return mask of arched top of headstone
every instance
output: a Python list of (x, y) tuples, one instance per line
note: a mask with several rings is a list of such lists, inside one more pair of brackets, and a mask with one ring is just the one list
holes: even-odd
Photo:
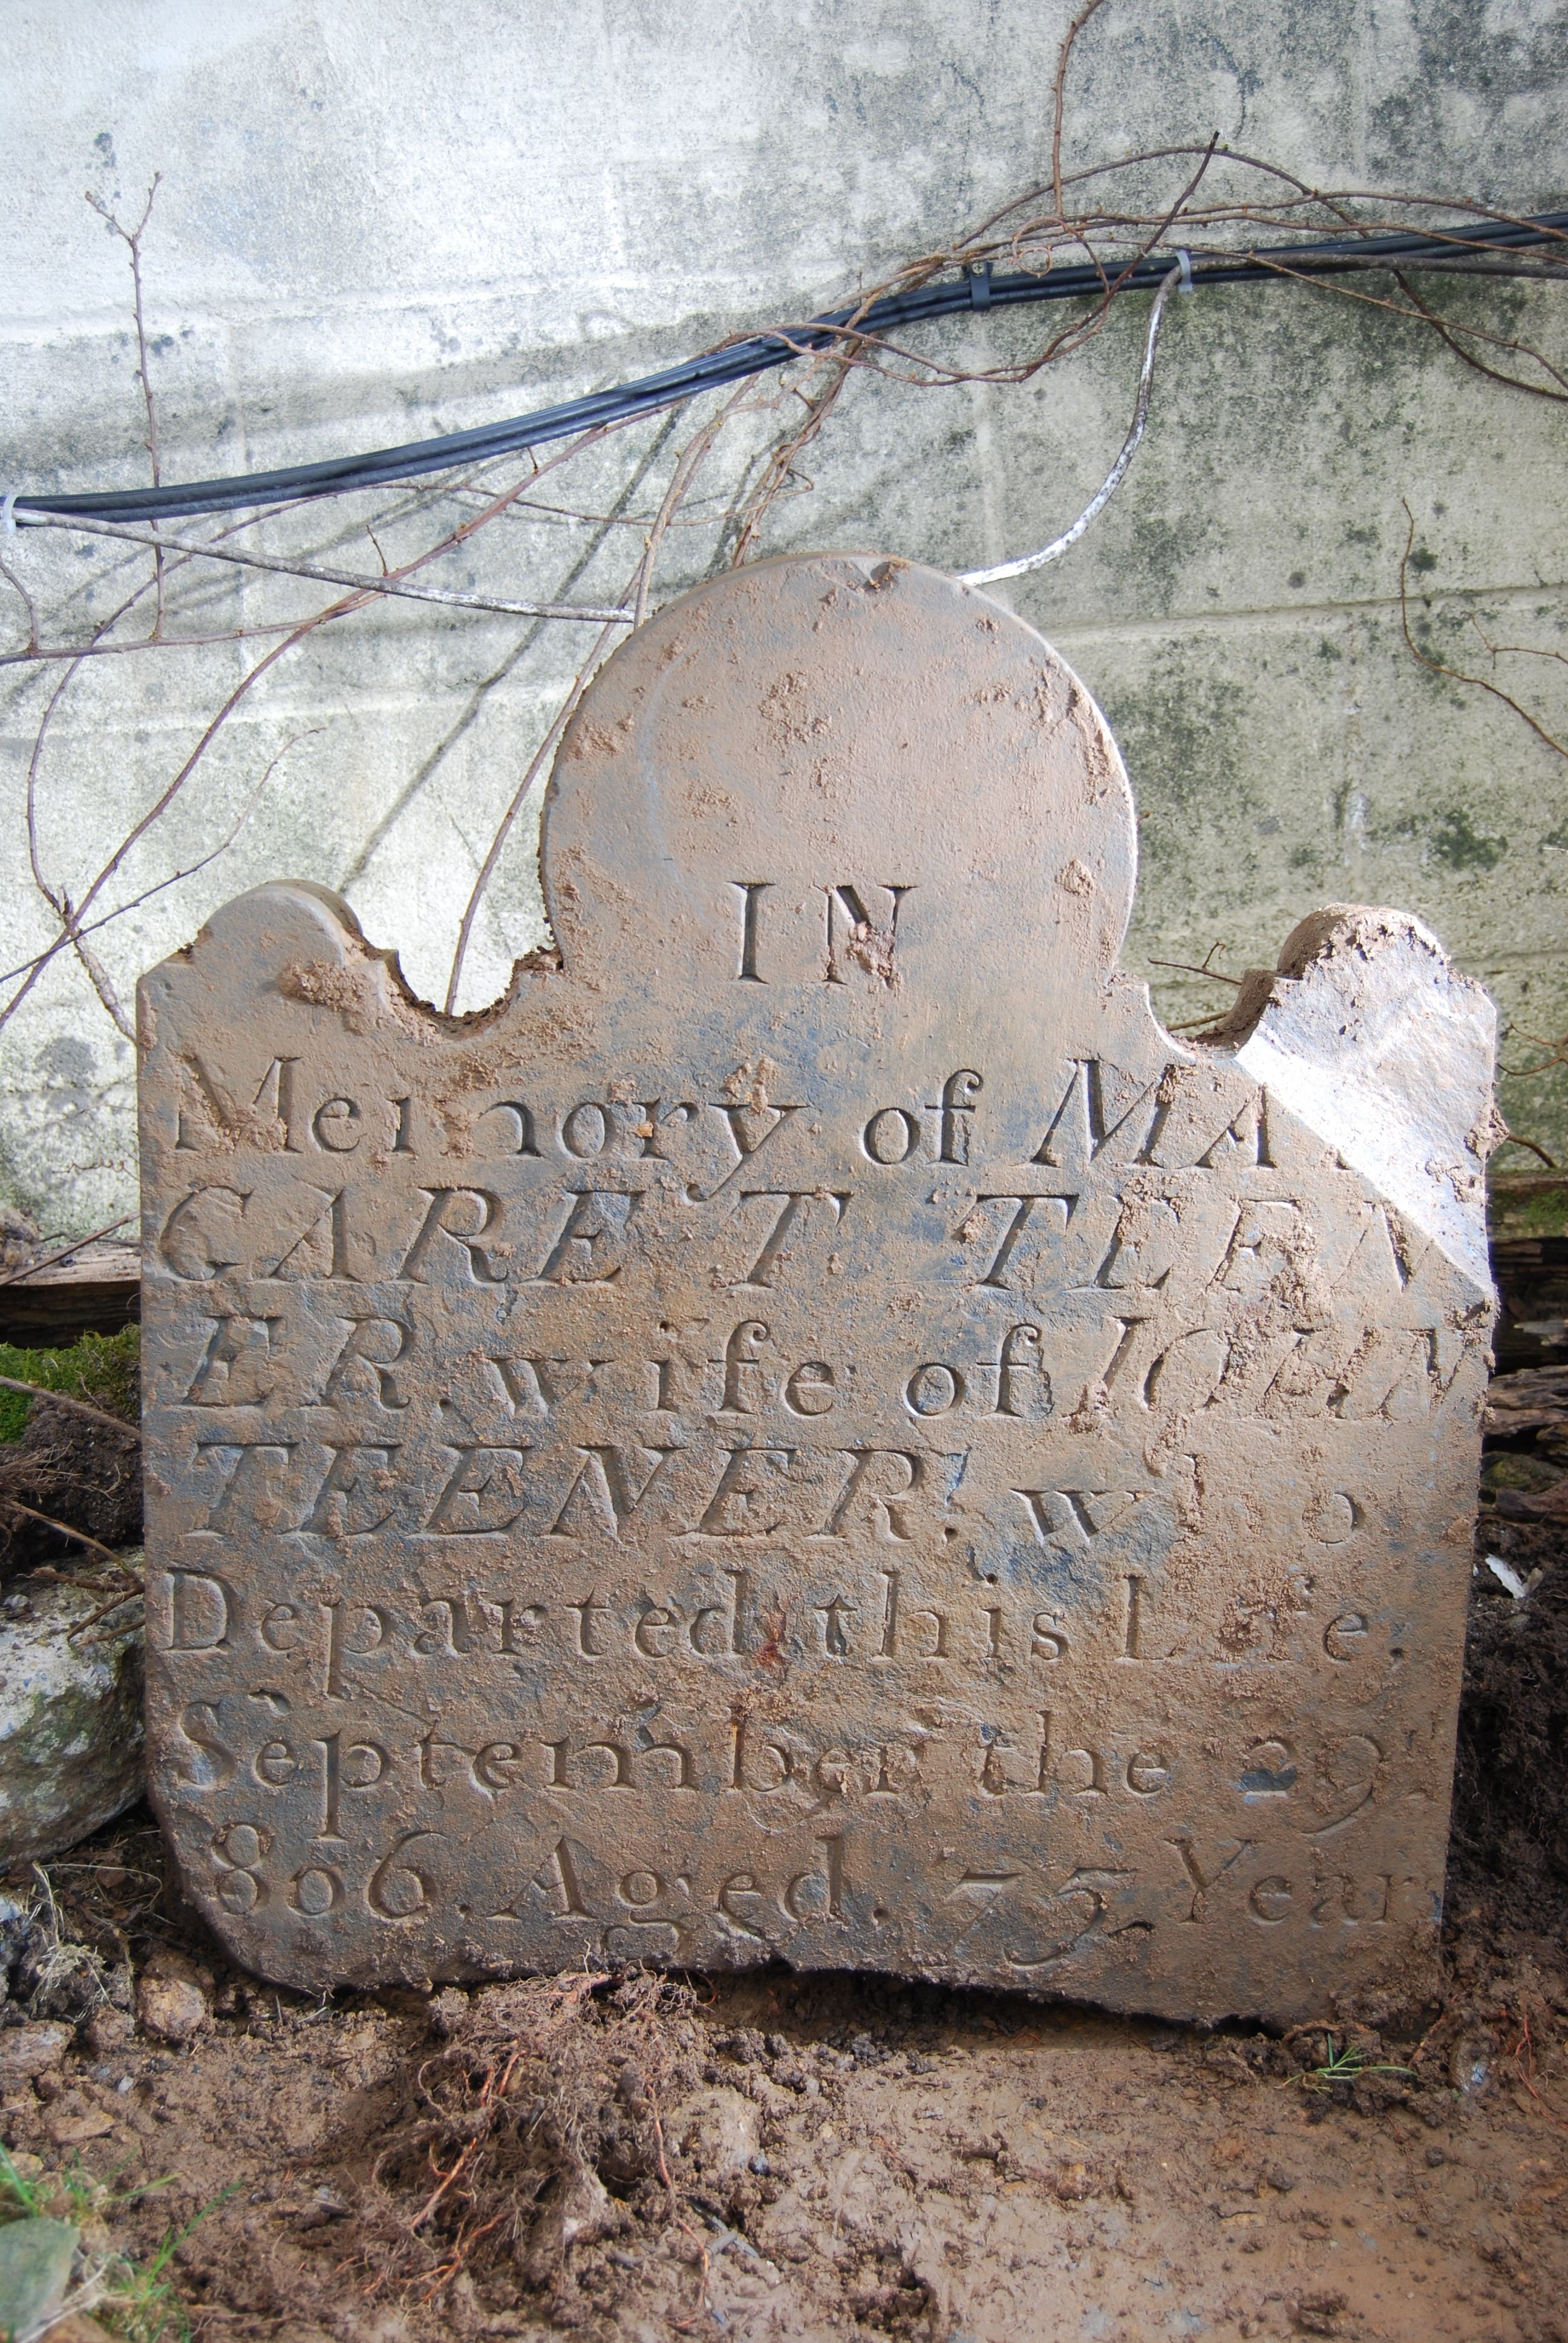
[(716, 581), (671, 604), (621, 648), (597, 679), (563, 740), (547, 804), (543, 855), (545, 895), (568, 972), (666, 992), (724, 992), (734, 980), (738, 913), (750, 901), (758, 977), (772, 986), (820, 986), (826, 948), (824, 890), (837, 886), (845, 929), (865, 914), (859, 957), (874, 970), (896, 915), (899, 979), (991, 994), (1020, 1008), (1105, 989), (1130, 916), (1137, 863), (1132, 799), (1118, 749), (1095, 703), (1063, 661), (1032, 628), (982, 594), (930, 568), (868, 554), (779, 558)]

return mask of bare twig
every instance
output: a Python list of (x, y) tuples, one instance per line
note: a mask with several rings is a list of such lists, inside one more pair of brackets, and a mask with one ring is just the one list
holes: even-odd
[(1399, 594), (1402, 633), (1409, 651), (1424, 668), (1467, 686), (1485, 691), (1512, 709), (1551, 750), (1568, 760), (1568, 747), (1553, 736), (1534, 717), (1506, 691), (1488, 679), (1462, 671), (1420, 649), (1412, 635), (1410, 621), (1408, 594), (1408, 575), (1417, 525), (1407, 501), (1404, 505), (1408, 523), (1407, 538), (1400, 564)]
[(26, 650), (14, 656), (24, 659), (37, 656), (40, 646), (40, 635), (36, 606), (26, 585), (6, 561), (0, 559), (0, 574), (19, 596), (26, 610), (28, 628)]
[(505, 600), (452, 590), (399, 583), (386, 567), (379, 578), (327, 568), (323, 565), (264, 557), (252, 551), (179, 538), (154, 539), (130, 528), (75, 517), (25, 517), (25, 528), (47, 528), (95, 536), (253, 569), (352, 588), (368, 595), (404, 598), (485, 613), (600, 624), (632, 623), (633, 614), (629, 608)]
[(460, 926), (444, 1003), (445, 1013), (453, 1014), (464, 963), (477, 914), (519, 811), (587, 689), (608, 642), (611, 629), (604, 628), (528, 765), (498, 827), (466, 906)]
[[(54, 958), (74, 936), (84, 914), (142, 836), (165, 814), (191, 777), (215, 737), (240, 701), (278, 659), (319, 627), (362, 607), (370, 590), (363, 588), (293, 626), (286, 637), (256, 662), (228, 695), (203, 732), (197, 743), (151, 808), (129, 831), (98, 873), (72, 915), (65, 933), (36, 958), (16, 991), (0, 1011), (0, 1027), (10, 1020)], [(510, 506), (522, 492), (526, 480), (508, 489), (437, 544), (405, 564), (396, 575), (399, 579), (460, 544)], [(601, 645), (610, 630), (607, 627), (598, 639)], [(58, 690), (48, 712), (58, 703)]]
[(1189, 973), (1222, 982), (1239, 990), (1243, 981), (1210, 966), (1214, 953), (1228, 949), (1222, 941), (1217, 941), (1210, 949), (1202, 964), (1180, 963), (1160, 959), (1151, 959), (1149, 965)]
[(1061, 169), (1061, 153), (1066, 78), (1072, 47), (1080, 33), (1102, 4), (1102, 0), (1086, 0), (1070, 24), (1060, 50), (1053, 85), (1053, 118), (1051, 156), (1051, 189), (1055, 213), (1060, 219), (1063, 212), (1063, 187)]
[(1513, 655), (1544, 659), (1568, 664), (1568, 653), (1548, 647), (1529, 646), (1519, 644), (1495, 644), (1488, 638), (1478, 618), (1472, 613), (1469, 621), (1486, 649), (1494, 659), (1502, 655)]
[[(115, 1554), (92, 1536), (27, 1504), (6, 1492), (0, 1495), (0, 1503), (101, 1555), (117, 1570), (121, 1566)], [(93, 1623), (84, 1622), (84, 1626)]]
[[(155, 488), (161, 485), (161, 466), (155, 397), (151, 382), (141, 266), (141, 241), (149, 222), (162, 173), (154, 173), (141, 218), (134, 230), (127, 230), (114, 213), (90, 190), (85, 199), (127, 246), (133, 279), (135, 320), (138, 351), (138, 379), (142, 387), (146, 423), (146, 445)], [(164, 616), (164, 555), (158, 543), (156, 522), (153, 526), (156, 606), (155, 637), (161, 634)]]
[(1507, 1039), (1517, 1038), (1549, 1053), (1540, 1064), (1529, 1068), (1514, 1069), (1500, 1066), (1499, 1072), (1510, 1079), (1522, 1080), (1532, 1079), (1568, 1063), (1568, 1035), (1553, 1041), (1514, 1027), (1510, 1030)]
[[(226, 833), (208, 851), (195, 861), (169, 874), (85, 926), (78, 922), (74, 930), (74, 940), (108, 926), (170, 888), (200, 872), (221, 856), (237, 837), (281, 761), (304, 739), (317, 736), (323, 728), (314, 727), (292, 737), (276, 755)], [(8, 982), (25, 973), (32, 964), (29, 960), (0, 974), (0, 982)]]
[[(1530, 346), (1485, 334), (1446, 317), (1431, 307), (1410, 283), (1404, 272), (1394, 272), (1395, 281), (1414, 309), (1432, 325), (1442, 341), (1462, 362), (1491, 380), (1557, 403), (1568, 403), (1568, 379)], [(1464, 347), (1460, 336), (1500, 343), (1503, 347), (1530, 357), (1550, 373), (1559, 387), (1535, 383), (1490, 366)]]
[(664, 497), (648, 534), (637, 575), (632, 617), (634, 628), (639, 628), (645, 621), (655, 566), (662, 538), (670, 527), (699, 467), (735, 412), (752, 396), (752, 385), (744, 382), (689, 440), (678, 459)]
[(1499, 1142), (1499, 1146), (1510, 1143), (1521, 1146), (1536, 1156), (1551, 1171), (1558, 1168), (1554, 1158), (1535, 1141), (1507, 1130)]
[(790, 394), (800, 400), (806, 411), (799, 426), (774, 448), (755, 489), (742, 506), (729, 567), (740, 568), (759, 535), (766, 515), (791, 477), (795, 461), (819, 432), (845, 387), (855, 357), (846, 350), (828, 361), (822, 387), (814, 394), (790, 384)]
[(74, 1396), (0, 1373), (0, 1386), (34, 1398), (54, 1403), (98, 1423), (126, 1437), (136, 1437), (136, 1425)]
[(85, 1237), (74, 1241), (36, 1261), (30, 1262), (0, 1275), (0, 1289), (24, 1281), (35, 1273), (67, 1260), (91, 1243), (95, 1242), (126, 1226), (136, 1215), (127, 1214)]

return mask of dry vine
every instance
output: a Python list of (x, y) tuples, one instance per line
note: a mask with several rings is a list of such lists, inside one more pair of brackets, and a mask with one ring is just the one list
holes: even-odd
[[(1267, 161), (1209, 144), (1177, 145), (1064, 172), (1062, 147), (1068, 67), (1074, 44), (1102, 0), (1086, 0), (1060, 46), (1052, 95), (1051, 175), (950, 243), (919, 256), (862, 295), (857, 313), (826, 354), (815, 350), (778, 380), (717, 397), (670, 458), (672, 421), (602, 427), (542, 457), (504, 458), (415, 487), (350, 498), (339, 508), (280, 504), (175, 533), (75, 520), (7, 521), (0, 573), (20, 602), (25, 633), (0, 663), (58, 676), (36, 720), (26, 782), (25, 820), (32, 884), (52, 923), (49, 940), (0, 977), (0, 1027), (10, 1021), (61, 954), (72, 954), (116, 1030), (131, 1038), (132, 1018), (91, 940), (151, 899), (222, 861), (295, 740), (275, 755), (237, 816), (206, 851), (119, 894), (131, 858), (147, 854), (176, 806), (187, 802), (223, 729), (269, 674), (311, 638), (389, 601), (416, 600), (461, 618), (518, 618), (526, 630), (500, 672), (508, 671), (548, 628), (584, 623), (597, 629), (483, 853), (455, 946), (445, 1005), (454, 1009), (475, 925), (507, 845), (569, 716), (614, 640), (653, 608), (658, 564), (676, 530), (685, 531), (682, 582), (756, 557), (779, 498), (810, 492), (799, 459), (831, 423), (850, 383), (868, 371), (915, 389), (980, 381), (1019, 386), (1082, 349), (1104, 329), (1114, 290), (1131, 266), (1157, 254), (1214, 252), (1320, 232), (1366, 237), (1437, 217), (1506, 224), (1512, 215), (1420, 194), (1318, 189)], [(50, 873), (39, 826), (53, 733), (83, 674), (104, 657), (183, 658), (237, 648), (249, 662), (218, 696), (200, 736), (95, 871), (68, 880)], [(866, 332), (856, 322), (877, 298), (988, 263), (1040, 272), (1087, 257), (1101, 273), (1101, 294), (1039, 332), (1021, 354), (977, 368)], [(1400, 274), (1391, 294), (1352, 280), (1306, 279), (1319, 297), (1356, 299), (1420, 325), (1488, 379), (1557, 401), (1568, 397), (1568, 377), (1541, 350), (1444, 311)], [(146, 565), (110, 612), (77, 639), (46, 640), (24, 552), (37, 528), (103, 545), (106, 559)], [(434, 583), (424, 575), (508, 519), (590, 531), (564, 583), (549, 593), (492, 596)], [(95, 204), (128, 251), (147, 453), (156, 482), (165, 460), (149, 355), (144, 266), (157, 179), (134, 227)], [(626, 430), (640, 452), (620, 497), (596, 512), (590, 494), (551, 505), (536, 493), (548, 474), (578, 467)], [(204, 623), (206, 579), (215, 567), (263, 590), (331, 589), (303, 614), (285, 606), (218, 628)], [(578, 603), (570, 592), (618, 528), (641, 534), (640, 557), (619, 596)], [(1500, 685), (1445, 666), (1416, 643), (1407, 595), (1413, 522), (1398, 583), (1408, 647), (1422, 665), (1498, 697), (1553, 749), (1563, 745)], [(1466, 274), (1568, 275), (1568, 237), (1543, 259), (1457, 246), (1451, 266)], [(700, 503), (693, 490), (725, 441), (733, 450), (725, 488)], [(332, 545), (359, 538), (375, 550), (377, 570), (326, 558)], [(1169, 200), (1150, 204), (1141, 194), (1162, 172), (1173, 182)], [(658, 486), (650, 511), (626, 509), (645, 480)], [(397, 559), (382, 557), (381, 541), (395, 533), (405, 545)], [(789, 341), (803, 322), (775, 329)]]

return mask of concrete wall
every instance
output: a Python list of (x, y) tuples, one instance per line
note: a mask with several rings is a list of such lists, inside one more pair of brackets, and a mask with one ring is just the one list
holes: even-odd
[[(130, 215), (162, 172), (145, 264), (166, 478), (303, 459), (479, 421), (637, 373), (752, 325), (819, 307), (947, 236), (1049, 171), (1051, 72), (1072, 0), (581, 1), (243, 0), (14, 0), (7, 13), (0, 273), (11, 298), (0, 356), (7, 485), (108, 486), (146, 478), (125, 250), (81, 200), (86, 187)], [(1568, 1032), (1568, 766), (1499, 702), (1422, 671), (1402, 643), (1395, 586), (1411, 508), (1435, 646), (1503, 681), (1560, 733), (1568, 722), (1568, 664), (1514, 657), (1493, 669), (1479, 638), (1563, 649), (1563, 407), (1483, 380), (1422, 328), (1326, 293), (1243, 289), (1172, 305), (1150, 432), (1122, 495), (1067, 560), (1010, 590), (1101, 699), (1122, 742), (1141, 809), (1144, 869), (1131, 960), (1194, 960), (1222, 940), (1229, 969), (1269, 961), (1295, 919), (1327, 899), (1392, 902), (1424, 916), (1528, 1034)], [(291, 652), (249, 696), (171, 815), (118, 875), (119, 901), (206, 853), (284, 753), (228, 853), (102, 932), (101, 959), (120, 993), (231, 892), (281, 872), (339, 886), (422, 988), (438, 994), (477, 861), (582, 646), (577, 631), (400, 607), (361, 615)], [(1564, 202), (1568, 17), (1543, 0), (1106, 0), (1075, 53), (1067, 146), (1076, 161), (1213, 134), (1319, 184), (1447, 191), (1525, 210)], [(1124, 432), (1148, 304), (1133, 301), (1083, 356), (1021, 387), (853, 386), (804, 465), (812, 487), (775, 508), (763, 548), (867, 545), (961, 568), (1043, 542), (1079, 509)], [(74, 960), (60, 959), (0, 1038), (0, 1192), (68, 1231), (106, 1221), (133, 1199), (134, 1057)], [(41, 759), (39, 852), (46, 877), (73, 894), (179, 766), (243, 665), (233, 645), (101, 659), (71, 683)], [(490, 529), (438, 581), (489, 593), (596, 598), (619, 591), (687, 420), (671, 439), (648, 426), (564, 476), (560, 502), (606, 521), (526, 514)], [(0, 849), (8, 966), (55, 931), (28, 876), (21, 808), (27, 758), (59, 669), (0, 668), (6, 718)], [(72, 639), (146, 572), (143, 557), (22, 533), (0, 550), (37, 598), (46, 640)], [(520, 826), (477, 933), (464, 1004), (489, 998), (540, 930), (531, 836)], [(1426, 281), (1453, 312), (1567, 353), (1568, 287)], [(178, 623), (212, 633), (311, 608), (307, 590), (211, 571)], [(660, 577), (672, 592), (713, 558), (737, 461), (721, 458)], [(1508, 1081), (1513, 1127), (1568, 1153), (1568, 1076)], [(286, 540), (348, 567), (376, 566), (360, 508), (317, 508)], [(1024, 350), (1039, 314), (947, 326), (927, 341), (972, 366)], [(1149, 967), (1162, 1012), (1179, 1021), (1222, 1002), (1222, 989)], [(424, 525), (410, 514), (382, 532), (394, 558)], [(785, 410), (743, 426), (754, 446)], [(1515, 1038), (1509, 1066), (1547, 1054)]]

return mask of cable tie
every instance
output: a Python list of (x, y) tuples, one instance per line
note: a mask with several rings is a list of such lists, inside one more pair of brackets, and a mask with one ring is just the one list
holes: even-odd
[(1195, 289), (1192, 275), (1190, 251), (1185, 248), (1176, 248), (1181, 275), (1178, 290), (1181, 295), (1191, 296)]
[(16, 525), (15, 515), (15, 507), (19, 491), (13, 489), (5, 493), (0, 508), (0, 532), (8, 537), (15, 536)]
[(970, 303), (972, 309), (985, 309), (991, 306), (991, 289), (992, 264), (989, 261), (978, 261), (967, 265), (970, 292)]

